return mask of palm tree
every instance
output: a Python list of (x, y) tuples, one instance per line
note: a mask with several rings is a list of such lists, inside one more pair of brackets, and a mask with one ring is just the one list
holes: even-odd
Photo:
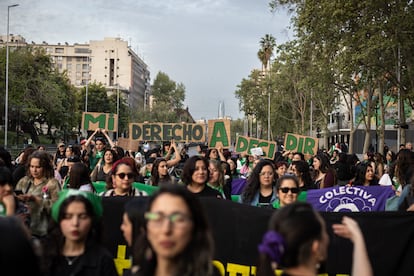
[[(276, 46), (276, 39), (270, 34), (266, 34), (265, 36), (261, 38), (260, 43), (261, 48), (258, 53), (259, 59), (261, 60), (265, 70), (269, 70), (270, 68), (270, 59), (273, 54), (274, 49)], [(262, 62), (264, 61), (265, 63)]]

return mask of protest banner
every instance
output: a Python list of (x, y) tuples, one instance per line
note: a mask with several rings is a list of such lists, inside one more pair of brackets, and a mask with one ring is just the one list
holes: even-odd
[(336, 186), (328, 188), (307, 190), (307, 202), (311, 203), (316, 210), (328, 212), (357, 212), (380, 211), (385, 211), (386, 200), (395, 194), (395, 193), (390, 186)]
[(104, 129), (111, 132), (116, 132), (118, 129), (118, 117), (116, 114), (108, 113), (85, 112), (84, 112), (83, 112), (82, 116), (81, 129), (84, 130), (89, 130), (93, 131), (98, 128)]
[[(274, 211), (270, 209), (254, 207), (225, 200), (218, 200), (214, 198), (199, 198), (207, 213), (207, 217), (212, 230), (215, 243), (215, 249), (214, 263), (224, 275), (235, 276), (239, 275), (246, 276), (255, 275), (258, 253), (257, 247), (267, 229), (269, 219)], [(410, 275), (414, 270), (414, 243), (414, 215), (409, 212), (360, 212), (346, 214), (358, 221), (365, 238), (369, 257), (372, 261), (374, 276), (401, 276)], [(119, 273), (125, 268), (130, 268), (129, 252), (126, 247), (126, 243), (119, 228), (122, 222), (122, 216), (125, 202), (131, 199), (122, 197), (103, 197), (102, 201), (104, 209), (103, 221), (104, 225), (104, 244), (112, 253)], [(328, 230), (329, 238), (328, 258), (321, 272), (331, 275), (347, 275), (351, 274), (352, 254), (352, 243), (348, 240), (335, 236), (332, 230)], [(325, 221), (327, 229), (332, 229), (332, 224), (340, 222), (344, 213), (330, 212), (322, 212), (321, 214)], [(134, 198), (142, 201), (144, 207), (149, 197)]]
[(203, 124), (181, 123), (130, 123), (129, 125), (130, 139), (134, 140), (145, 141), (168, 141), (175, 140), (175, 142), (205, 142), (205, 128)]
[(231, 131), (230, 124), (230, 120), (226, 119), (221, 119), (223, 120), (209, 120), (208, 123), (208, 144), (210, 148), (217, 148), (222, 147), (223, 149), (225, 148), (229, 148), (230, 146), (231, 133), (229, 132)]
[(286, 133), (285, 136), (284, 144), (284, 148), (286, 151), (299, 152), (303, 153), (306, 156), (313, 156), (317, 154), (318, 148), (318, 144), (319, 140), (316, 138), (308, 136), (304, 136), (290, 133)]
[(262, 157), (266, 158), (273, 159), (276, 151), (277, 150), (277, 146), (276, 142), (258, 139), (245, 136), (238, 136), (237, 139), (235, 149), (234, 151), (238, 153), (253, 154), (250, 149), (254, 149), (260, 147), (262, 150), (264, 155)]
[(133, 140), (126, 138), (119, 137), (117, 143), (117, 145), (125, 150), (132, 151), (137, 151), (139, 146), (139, 140)]

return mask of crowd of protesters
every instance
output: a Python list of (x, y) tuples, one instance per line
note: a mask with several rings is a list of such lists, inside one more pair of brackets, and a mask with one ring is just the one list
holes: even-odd
[[(44, 275), (98, 275), (117, 275), (109, 253), (99, 246), (101, 228), (102, 206), (100, 202), (102, 197), (148, 197), (148, 192), (133, 183), (159, 187), (158, 191), (150, 201), (145, 213), (139, 213), (132, 216), (127, 208), (123, 220), (122, 229), (129, 245), (134, 248), (136, 238), (146, 245), (138, 250), (132, 262), (138, 265), (138, 269), (129, 271), (130, 275), (162, 275), (167, 270), (175, 271), (177, 275), (218, 275), (211, 265), (212, 251), (211, 233), (196, 197), (212, 197), (221, 200), (233, 200), (232, 187), (235, 180), (241, 180), (244, 186), (240, 195), (236, 195), (236, 201), (253, 206), (280, 209), (293, 204), (300, 199), (300, 192), (343, 185), (354, 186), (371, 186), (376, 185), (391, 186), (399, 198), (397, 207), (401, 210), (414, 210), (413, 173), (414, 155), (409, 143), (396, 154), (387, 149), (384, 158), (380, 153), (366, 152), (361, 160), (355, 155), (347, 154), (338, 147), (334, 147), (329, 151), (319, 151), (316, 155), (306, 159), (302, 153), (286, 151), (277, 153), (274, 160), (265, 159), (260, 156), (233, 153), (220, 147), (214, 149), (199, 143), (195, 154), (190, 157), (187, 146), (177, 145), (173, 140), (154, 147), (144, 143), (136, 152), (125, 150), (112, 141), (105, 130), (97, 129), (87, 138), (81, 139), (79, 144), (69, 145), (58, 143), (56, 152), (52, 154), (46, 151), (44, 147), (28, 147), (14, 160), (5, 149), (0, 149), (0, 214), (7, 216), (17, 216), (21, 218), (23, 228), (27, 227), (29, 235), (40, 246), (41, 268)], [(336, 230), (341, 235), (361, 244), (360, 232), (353, 221), (345, 220)], [(97, 193), (96, 182), (104, 182), (104, 192)], [(203, 255), (195, 258), (193, 250), (204, 249)], [(142, 228), (130, 228), (138, 222), (130, 220), (138, 220)], [(323, 242), (323, 233), (319, 231), (317, 239)], [(150, 252), (154, 257), (148, 261)], [(316, 214), (315, 221), (321, 220)], [(189, 244), (198, 248), (188, 248)], [(271, 226), (276, 229), (283, 226)], [(358, 250), (365, 250), (363, 245)], [(164, 228), (166, 219), (168, 226)]]

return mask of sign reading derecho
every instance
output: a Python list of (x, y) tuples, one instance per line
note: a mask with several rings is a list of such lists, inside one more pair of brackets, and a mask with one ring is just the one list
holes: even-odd
[[(206, 142), (206, 130), (204, 124), (180, 123), (130, 123), (129, 128), (132, 140), (151, 141), (169, 141), (173, 139), (177, 142)], [(230, 147), (230, 120), (208, 120), (209, 134), (208, 142), (211, 147), (217, 147), (221, 145), (224, 149)]]
[(318, 148), (318, 139), (313, 137), (308, 136), (304, 136), (290, 133), (286, 133), (285, 136), (284, 146), (286, 151), (299, 152), (303, 153), (305, 155), (310, 155), (312, 156), (317, 154)]
[(205, 128), (203, 124), (181, 123), (130, 123), (129, 125), (130, 139), (134, 140), (147, 141), (167, 141), (174, 140), (177, 142), (205, 142)]
[(108, 131), (112, 132), (116, 132), (118, 129), (118, 115), (110, 113), (85, 112), (83, 112), (82, 116), (81, 129), (86, 130), (92, 130), (92, 131), (98, 128), (105, 129)]
[(238, 136), (237, 139), (236, 143), (235, 152), (240, 153), (252, 154), (250, 149), (258, 148), (258, 147), (262, 148), (264, 155), (263, 157), (266, 158), (273, 159), (276, 151), (277, 150), (277, 146), (276, 142), (272, 141), (258, 139), (245, 136)]

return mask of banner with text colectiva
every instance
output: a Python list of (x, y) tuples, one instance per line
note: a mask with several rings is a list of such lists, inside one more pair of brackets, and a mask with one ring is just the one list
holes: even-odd
[[(244, 276), (255, 275), (255, 268), (258, 256), (257, 246), (267, 228), (269, 219), (273, 210), (255, 207), (213, 198), (204, 198), (200, 200), (205, 208), (212, 229), (215, 242), (215, 264), (225, 275), (234, 276)], [(346, 213), (346, 215), (355, 218), (359, 223), (364, 234), (370, 259), (376, 276), (399, 276), (412, 275), (414, 268), (414, 213), (384, 212), (362, 212), (360, 213)], [(128, 268), (130, 264), (129, 253), (119, 227), (122, 221), (123, 207), (128, 198), (103, 198), (105, 237), (104, 243), (113, 254), (120, 273), (123, 268)], [(334, 235), (331, 229), (331, 225), (340, 222), (344, 213), (328, 212), (330, 213), (321, 213), (326, 223), (330, 240), (327, 262), (323, 270), (330, 275), (350, 274), (352, 258), (352, 245), (349, 241)], [(146, 205), (147, 198), (142, 196), (142, 209)]]

